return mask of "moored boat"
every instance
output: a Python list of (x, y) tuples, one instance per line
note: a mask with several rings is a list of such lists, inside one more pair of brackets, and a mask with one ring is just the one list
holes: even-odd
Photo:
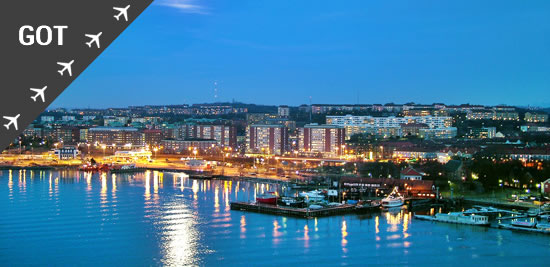
[(423, 220), (427, 220), (431, 221), (451, 223), (462, 224), (482, 226), (489, 226), (490, 224), (488, 216), (476, 215), (465, 215), (461, 212), (453, 212), (449, 213), (438, 213), (434, 216), (426, 215), (415, 215), (414, 218)]
[(265, 204), (276, 205), (277, 203), (277, 195), (271, 192), (267, 193), (261, 194), (256, 197), (256, 202), (258, 203)]
[(311, 201), (320, 201), (325, 199), (325, 195), (323, 195), (321, 191), (314, 190), (314, 191), (305, 192), (299, 193), (300, 198), (301, 197), (304, 197), (308, 202)]
[(532, 224), (525, 224), (525, 225), (512, 222), (512, 223), (508, 224), (504, 223), (499, 223), (498, 227), (501, 228), (511, 230), (515, 230), (527, 232), (537, 233), (550, 234), (550, 225), (546, 224), (541, 224), (534, 223), (533, 222), (534, 226), (529, 226)]
[(382, 198), (381, 205), (386, 208), (397, 207), (402, 206), (404, 203), (404, 198), (400, 196), (395, 196), (391, 195), (383, 199)]
[(398, 191), (398, 187), (394, 187), (392, 191), (387, 197), (382, 199), (381, 202), (381, 206), (385, 208), (399, 207), (403, 205), (404, 203), (404, 198), (400, 195)]

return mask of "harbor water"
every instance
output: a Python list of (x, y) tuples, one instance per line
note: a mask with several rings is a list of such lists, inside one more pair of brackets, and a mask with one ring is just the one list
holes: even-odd
[(322, 265), (356, 265), (411, 266), (452, 265), (495, 266), (521, 265), (546, 266), (550, 258), (550, 236), (515, 232), (499, 229), (413, 220), (413, 214), (405, 210), (358, 215), (353, 214), (311, 219), (297, 218), (230, 210), (230, 201), (253, 201), (255, 194), (267, 191), (284, 190), (281, 185), (246, 181), (195, 180), (178, 173), (149, 172), (132, 174), (95, 174), (73, 171), (38, 171), (2, 170), (0, 175), (0, 261), (2, 266), (37, 265), (78, 265), (83, 266), (116, 265), (120, 266), (183, 265), (261, 265), (276, 266), (309, 264), (313, 266)]

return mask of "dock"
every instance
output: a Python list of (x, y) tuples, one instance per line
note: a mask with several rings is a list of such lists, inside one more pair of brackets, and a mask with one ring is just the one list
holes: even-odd
[(231, 210), (237, 210), (254, 212), (271, 214), (306, 218), (321, 217), (345, 214), (357, 212), (354, 205), (349, 205), (345, 204), (340, 206), (334, 207), (328, 207), (319, 209), (299, 208), (294, 208), (271, 205), (254, 203), (242, 202), (231, 202), (230, 205)]
[(526, 203), (507, 202), (499, 201), (488, 199), (482, 199), (466, 198), (461, 201), (465, 204), (474, 205), (490, 206), (505, 209), (517, 210), (521, 211), (525, 211), (531, 208), (535, 208), (539, 206)]

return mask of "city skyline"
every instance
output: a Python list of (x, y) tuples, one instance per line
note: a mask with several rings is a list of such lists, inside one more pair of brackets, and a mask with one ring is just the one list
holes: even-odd
[[(227, 102), (234, 100), (245, 103), (294, 105), (314, 103), (339, 104), (406, 102), (426, 103), (441, 102), (453, 104), (468, 103), (488, 105), (550, 106), (550, 100), (544, 97), (548, 87), (547, 69), (550, 56), (545, 35), (550, 4), (542, 1), (535, 2), (528, 6), (520, 6), (511, 1), (485, 2), (437, 3), (424, 2), (412, 4), (365, 3), (361, 1), (350, 1), (343, 5), (333, 5), (331, 1), (290, 3), (286, 1), (263, 3), (235, 2), (230, 4), (201, 1), (157, 1), (53, 103), (52, 107), (88, 107), (99, 108), (165, 104)], [(284, 20), (279, 14), (284, 11)]]
[(101, 110), (114, 108), (117, 109), (126, 109), (132, 107), (161, 106), (171, 107), (172, 106), (178, 106), (209, 105), (223, 105), (228, 104), (253, 105), (269, 107), (287, 106), (297, 108), (295, 107), (306, 106), (327, 105), (334, 106), (359, 106), (382, 105), (401, 105), (412, 104), (422, 106), (427, 106), (437, 104), (443, 104), (447, 106), (458, 106), (465, 105), (489, 107), (504, 106), (514, 107), (523, 109), (544, 110), (550, 109), (550, 105), (546, 106), (524, 105), (514, 105), (503, 103), (492, 105), (476, 103), (446, 103), (442, 102), (424, 103), (418, 103), (410, 101), (399, 103), (390, 102), (382, 103), (350, 103), (352, 102), (344, 103), (303, 103), (294, 105), (280, 104), (263, 104), (242, 102), (235, 100), (234, 102), (228, 101), (211, 102), (191, 103), (168, 103), (135, 105), (119, 106), (107, 106), (103, 107), (85, 106), (56, 106), (52, 105), (43, 112), (51, 111), (57, 109), (64, 109), (68, 110), (79, 109), (94, 109)]

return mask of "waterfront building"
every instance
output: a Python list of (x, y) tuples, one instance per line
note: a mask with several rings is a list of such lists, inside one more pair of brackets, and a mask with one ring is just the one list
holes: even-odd
[(345, 146), (345, 129), (343, 126), (329, 125), (308, 124), (299, 129), (298, 147), (300, 152), (313, 154), (320, 153), (324, 156), (336, 156), (344, 154)]
[(417, 179), (415, 180), (397, 179), (389, 178), (374, 178), (352, 177), (344, 177), (340, 179), (342, 191), (346, 193), (346, 196), (351, 199), (358, 199), (365, 196), (380, 197), (393, 191), (395, 187), (397, 187), (399, 194), (407, 197), (426, 198), (436, 198), (436, 189), (434, 185), (434, 181)]
[(135, 162), (141, 160), (147, 160), (147, 161), (151, 159), (152, 153), (150, 150), (143, 149), (139, 149), (139, 150), (134, 149), (132, 150), (116, 151), (112, 157), (115, 161), (128, 161)]
[(288, 151), (288, 140), (289, 136), (288, 132), (288, 128), (283, 125), (250, 125), (247, 130), (247, 148), (248, 152), (252, 153), (273, 154), (281, 155)]
[(54, 154), (56, 155), (58, 159), (63, 160), (67, 160), (76, 159), (79, 154), (79, 150), (75, 147), (71, 146), (67, 146), (57, 149), (54, 150)]
[(161, 141), (163, 138), (162, 131), (158, 129), (146, 129), (141, 132), (144, 134), (144, 140), (146, 145), (151, 146), (155, 146), (160, 145)]
[(88, 143), (102, 145), (120, 147), (124, 147), (130, 145), (133, 147), (143, 147), (145, 144), (145, 138), (144, 134), (138, 131), (138, 129), (130, 127), (97, 127), (88, 129)]

